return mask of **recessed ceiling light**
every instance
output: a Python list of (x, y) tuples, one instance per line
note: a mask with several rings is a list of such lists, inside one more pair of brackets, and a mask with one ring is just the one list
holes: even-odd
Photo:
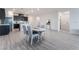
[(37, 12), (38, 11), (41, 9), (37, 8)]
[(37, 15), (36, 20), (39, 21), (40, 19), (39, 15), (38, 17)]

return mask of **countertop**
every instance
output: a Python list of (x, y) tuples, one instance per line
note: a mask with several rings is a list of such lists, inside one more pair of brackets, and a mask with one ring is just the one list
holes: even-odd
[(0, 26), (8, 25), (10, 24), (0, 24)]

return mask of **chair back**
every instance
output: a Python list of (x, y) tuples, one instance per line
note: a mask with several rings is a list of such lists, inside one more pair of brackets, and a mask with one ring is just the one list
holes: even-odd
[(31, 26), (27, 26), (29, 38), (30, 37), (31, 39), (32, 35), (32, 30)]
[(23, 25), (23, 28), (24, 34), (28, 34), (28, 30), (27, 30), (25, 25)]

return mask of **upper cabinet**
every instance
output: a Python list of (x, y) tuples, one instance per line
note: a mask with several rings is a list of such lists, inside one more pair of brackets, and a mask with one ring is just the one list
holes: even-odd
[(14, 15), (14, 20), (17, 21), (28, 21), (28, 17), (24, 16), (24, 14), (17, 14), (19, 15)]
[(5, 9), (4, 8), (0, 8), (0, 23), (4, 23), (5, 17)]

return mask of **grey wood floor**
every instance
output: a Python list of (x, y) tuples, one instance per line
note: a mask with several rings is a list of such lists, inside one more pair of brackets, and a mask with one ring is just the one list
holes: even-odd
[(43, 35), (43, 37), (44, 39), (40, 42), (36, 44), (35, 44), (32, 46), (29, 45), (27, 41), (26, 43), (27, 37), (25, 37), (25, 36), (22, 32), (16, 31), (10, 32), (10, 34), (5, 36), (0, 36), (0, 50), (78, 50), (79, 48), (79, 35), (77, 35), (66, 33), (61, 32), (51, 31), (47, 30)]

